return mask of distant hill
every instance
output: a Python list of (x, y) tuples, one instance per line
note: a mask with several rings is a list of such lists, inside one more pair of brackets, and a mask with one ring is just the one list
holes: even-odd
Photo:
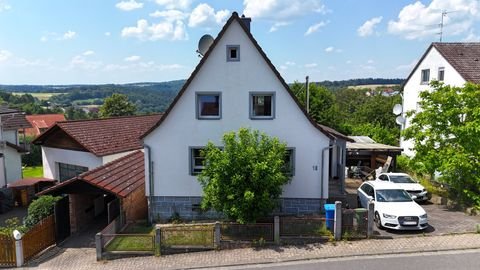
[(366, 85), (364, 86), (377, 85), (379, 86), (384, 85), (399, 85), (403, 83), (405, 79), (396, 78), (392, 79), (376, 78), (365, 78), (361, 79), (355, 79), (335, 81), (330, 81), (326, 80), (326, 81), (317, 82), (317, 84), (321, 85), (331, 90), (335, 90), (351, 86), (359, 86)]

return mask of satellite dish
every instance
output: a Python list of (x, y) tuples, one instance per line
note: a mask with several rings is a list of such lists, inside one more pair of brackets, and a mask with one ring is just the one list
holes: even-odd
[(401, 104), (395, 104), (393, 108), (393, 112), (395, 115), (399, 115), (403, 112), (403, 108)]
[(214, 40), (214, 38), (210, 35), (206, 34), (201, 37), (198, 44), (198, 49), (196, 52), (200, 54), (202, 56), (204, 56), (207, 51), (212, 44)]
[(396, 118), (396, 122), (398, 125), (402, 125), (404, 124), (406, 120), (405, 118), (401, 116), (397, 116)]

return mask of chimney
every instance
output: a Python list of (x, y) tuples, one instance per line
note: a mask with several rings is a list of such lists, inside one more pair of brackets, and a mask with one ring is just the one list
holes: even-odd
[(246, 15), (242, 15), (241, 18), (242, 21), (246, 27), (249, 32), (250, 32), (250, 28), (251, 18), (248, 18), (244, 16)]

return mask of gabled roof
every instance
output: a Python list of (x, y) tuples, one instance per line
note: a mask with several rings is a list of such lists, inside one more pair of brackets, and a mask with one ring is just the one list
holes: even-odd
[(127, 197), (131, 193), (145, 184), (145, 174), (144, 153), (139, 150), (89, 171), (83, 173), (76, 177), (60, 183), (39, 193), (39, 195), (42, 195), (61, 190), (63, 188), (75, 182), (82, 181), (123, 198)]
[(53, 125), (57, 122), (65, 121), (66, 120), (64, 115), (62, 114), (41, 114), (37, 115), (27, 115), (26, 117), (27, 121), (29, 121), (32, 126), (32, 128), (27, 128), (25, 131), (26, 134), (32, 136), (37, 136), (41, 134), (40, 129), (47, 128), (51, 127)]
[(445, 59), (466, 81), (474, 83), (480, 83), (480, 42), (461, 42), (447, 43), (433, 42), (428, 48), (416, 65), (405, 81), (405, 83), (411, 78), (418, 67), (433, 47), (445, 58)]
[(24, 113), (18, 112), (19, 113), (10, 114), (6, 114), (1, 116), (2, 125), (4, 130), (15, 130), (27, 128), (31, 128), (31, 124), (26, 120), (26, 116)]
[(31, 142), (34, 144), (42, 145), (53, 135), (59, 131), (65, 132), (70, 138), (90, 152), (99, 157), (143, 148), (140, 136), (150, 129), (156, 123), (162, 118), (162, 114), (151, 114), (153, 115), (133, 116), (98, 119), (69, 121), (58, 122), (34, 140)]
[(348, 136), (354, 141), (352, 142), (347, 142), (346, 149), (347, 147), (347, 151), (359, 151), (364, 150), (369, 151), (390, 152), (399, 152), (399, 153), (404, 149), (400, 147), (387, 145), (375, 142), (374, 140), (367, 136)]
[[(233, 12), (232, 15), (223, 27), (208, 50), (202, 58), (173, 101), (165, 112), (165, 114), (152, 128), (142, 135), (142, 138), (146, 136), (159, 126), (169, 114), (173, 108), (188, 88), (188, 87), (209, 57), (211, 53), (215, 48), (229, 27), (234, 21), (239, 23), (239, 24), (265, 61), (278, 79), (303, 113), (313, 126), (328, 137), (332, 139), (338, 138), (339, 132), (333, 133), (329, 131), (334, 129), (325, 129), (325, 127), (316, 123), (307, 113), (280, 74), (252, 35), (250, 31), (242, 21), (237, 12)], [(343, 139), (349, 140), (350, 139), (342, 134)]]

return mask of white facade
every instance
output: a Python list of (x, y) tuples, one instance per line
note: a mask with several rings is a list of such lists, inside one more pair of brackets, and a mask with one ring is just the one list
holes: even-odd
[[(422, 70), (429, 69), (430, 73), (430, 77), (429, 80), (438, 80), (438, 72), (440, 68), (444, 68), (444, 78), (443, 82), (447, 85), (456, 86), (463, 86), (466, 82), (465, 80), (450, 64), (438, 51), (433, 45), (413, 72), (404, 86), (403, 101), (403, 116), (406, 117), (405, 113), (409, 111), (419, 111), (419, 93), (430, 89), (429, 83), (421, 83)], [(404, 150), (404, 155), (413, 156), (414, 152), (412, 151), (413, 143), (411, 140), (405, 140), (401, 137), (400, 145)], [(409, 127), (411, 119), (407, 118), (405, 123), (402, 128), (402, 130)]]
[[(311, 198), (320, 199), (328, 197), (328, 172), (329, 168), (328, 151), (321, 151), (329, 146), (329, 138), (312, 125), (281, 83), (239, 24), (235, 19), (231, 24), (181, 97), (160, 126), (145, 137), (144, 142), (151, 150), (150, 157), (153, 164), (153, 177), (154, 185), (153, 196), (202, 196), (202, 189), (195, 176), (190, 174), (190, 147), (205, 146), (209, 140), (220, 146), (222, 136), (225, 132), (236, 131), (242, 126), (260, 130), (271, 136), (277, 137), (295, 149), (295, 173), (290, 184), (284, 187), (283, 198)], [(250, 92), (275, 92), (275, 118), (270, 120), (252, 120), (249, 116), (249, 108)], [(196, 92), (221, 92), (221, 120), (197, 120), (196, 115)], [(230, 62), (226, 60), (226, 45), (240, 45), (240, 62)], [(149, 195), (149, 176), (148, 151), (145, 150), (147, 195)], [(325, 158), (320, 157), (324, 153)], [(322, 161), (324, 169), (322, 173)], [(321, 181), (323, 172), (323, 184)]]
[[(7, 184), (15, 181), (22, 178), (22, 168), (21, 157), (22, 153), (20, 153), (15, 149), (7, 145), (3, 145), (1, 151), (4, 156), (0, 161), (0, 167), (2, 167), (0, 170), (0, 187)], [(17, 130), (9, 130), (1, 132), (1, 141), (7, 141), (13, 144), (18, 145), (18, 137)]]

